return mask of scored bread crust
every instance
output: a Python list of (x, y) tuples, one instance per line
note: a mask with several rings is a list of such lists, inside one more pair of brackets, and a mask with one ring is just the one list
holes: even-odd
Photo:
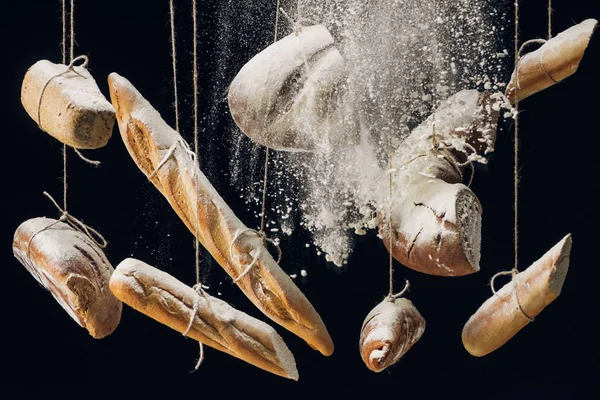
[(192, 324), (186, 335), (202, 343), (243, 360), (251, 364), (277, 375), (296, 380), (298, 375), (294, 358), (280, 336), (268, 325), (232, 307), (224, 301), (204, 293), (200, 295), (193, 289), (166, 273), (139, 260), (128, 258), (118, 265), (110, 280), (110, 290), (120, 299), (133, 308), (181, 333), (185, 333), (196, 305), (197, 311)]
[[(120, 133), (130, 154), (140, 169), (166, 198), (174, 210), (193, 234), (196, 230), (196, 210), (199, 223), (197, 238), (232, 278), (238, 278), (255, 257), (256, 262), (253, 268), (236, 283), (248, 298), (266, 315), (274, 321), (302, 338), (313, 348), (328, 356), (333, 353), (333, 342), (321, 318), (312, 305), (284, 271), (279, 266), (267, 250), (262, 240), (257, 235), (247, 232), (247, 227), (240, 221), (199, 169), (181, 136), (166, 124), (160, 115), (127, 79), (113, 73), (108, 77), (111, 99), (116, 110)], [(232, 246), (234, 237), (238, 238)]]
[(13, 244), (13, 254), (42, 286), (51, 292), (55, 299), (80, 326), (86, 328), (93, 338), (99, 339), (111, 334), (119, 324), (123, 305), (109, 290), (109, 281), (113, 268), (100, 248), (86, 236), (64, 223), (54, 219), (41, 217), (30, 219), (22, 223), (15, 232)]

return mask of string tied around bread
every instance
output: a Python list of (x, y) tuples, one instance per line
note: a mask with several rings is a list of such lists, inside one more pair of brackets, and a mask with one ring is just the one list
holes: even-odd
[(169, 148), (167, 152), (160, 162), (157, 165), (152, 172), (148, 177), (148, 179), (152, 179), (156, 174), (166, 163), (173, 155), (178, 145), (181, 145), (183, 149), (192, 159), (195, 163), (197, 162), (196, 158), (196, 154), (191, 150), (187, 142), (183, 138), (179, 137)]
[[(194, 291), (199, 295), (195, 298), (193, 308), (190, 314), (190, 319), (188, 325), (186, 329), (182, 334), (183, 336), (187, 336), (192, 327), (200, 305), (199, 300), (200, 300), (200, 296), (204, 297), (210, 308), (210, 303), (207, 298), (204, 290), (201, 283), (198, 283), (193, 286)], [(195, 366), (193, 371), (189, 372), (194, 372), (198, 370), (204, 360), (204, 346), (202, 342), (198, 342), (199, 344), (199, 355), (198, 360)]]
[(405, 279), (405, 285), (403, 289), (398, 293), (394, 294), (391, 293), (386, 296), (386, 300), (392, 302), (399, 298), (404, 296), (408, 291), (410, 287), (410, 283), (408, 279)]
[(517, 277), (519, 273), (518, 268), (514, 268), (509, 271), (501, 271), (495, 274), (491, 279), (489, 283), (492, 291), (495, 296), (501, 297), (497, 292), (495, 288), (495, 279), (500, 276), (511, 275), (511, 282), (513, 286), (509, 294), (514, 295), (519, 310), (531, 323), (535, 320), (525, 312), (519, 300), (517, 290)]
[[(258, 236), (262, 241), (265, 248), (269, 242), (274, 245), (278, 251), (277, 265), (279, 264), (282, 258), (282, 250), (277, 242), (267, 237), (264, 231), (259, 231), (249, 228), (247, 228), (242, 230), (238, 230), (234, 236), (230, 245), (230, 252), (232, 259), (236, 260), (236, 256), (234, 256), (234, 246), (241, 237), (243, 235), (247, 233), (252, 233)], [(256, 248), (255, 254), (251, 263), (247, 265), (242, 273), (232, 281), (236, 283), (246, 276), (252, 269), (257, 263), (261, 255), (261, 250)]]
[[(49, 85), (54, 79), (62, 76), (67, 74), (71, 72), (85, 79), (87, 79), (75, 70), (75, 63), (79, 61), (83, 60), (83, 63), (79, 66), (86, 69), (89, 62), (88, 57), (84, 55), (79, 55), (81, 56), (76, 57), (67, 65), (67, 69), (63, 72), (50, 77), (46, 82), (43, 87), (40, 93), (40, 97), (38, 102), (37, 113), (37, 121), (38, 126), (42, 131), (46, 132), (42, 125), (41, 112), (41, 108), (43, 99), (45, 92)], [(99, 161), (92, 160), (84, 156), (78, 149), (73, 147), (74, 152), (85, 162), (94, 166), (97, 166), (101, 164)]]

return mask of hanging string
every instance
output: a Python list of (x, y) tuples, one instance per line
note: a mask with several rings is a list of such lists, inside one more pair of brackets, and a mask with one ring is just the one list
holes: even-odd
[(548, 39), (551, 39), (552, 37), (552, 0), (548, 0)]
[[(66, 0), (62, 0), (62, 26), (63, 30), (62, 43), (62, 63), (66, 65), (66, 51), (67, 33), (66, 10)], [(63, 209), (67, 210), (67, 148), (66, 144), (63, 144), (62, 154), (63, 156)], [(40, 123), (39, 114), (38, 112), (38, 125)], [(41, 104), (41, 95), (40, 97), (40, 106)]]
[(194, 119), (194, 150), (196, 166), (195, 171), (196, 201), (196, 209), (195, 232), (196, 235), (195, 246), (196, 285), (200, 285), (200, 259), (198, 235), (199, 229), (198, 189), (198, 172), (199, 168), (198, 163), (199, 156), (198, 133), (198, 79), (197, 56), (197, 0), (193, 0), (192, 4), (193, 26), (193, 83), (194, 99), (193, 103)]
[(178, 134), (180, 132), (179, 125), (179, 110), (178, 93), (177, 78), (176, 55), (176, 47), (175, 24), (175, 15), (174, 0), (170, 0), (170, 24), (171, 34), (172, 56), (173, 81), (174, 97), (175, 119), (175, 129)]
[(519, 236), (518, 222), (519, 174), (519, 103), (518, 94), (519, 86), (518, 82), (519, 68), (519, 0), (515, 0), (515, 36), (514, 41), (515, 73), (517, 77), (517, 81), (515, 86), (514, 117), (515, 122), (514, 135), (514, 207), (514, 270), (518, 270), (518, 243)]

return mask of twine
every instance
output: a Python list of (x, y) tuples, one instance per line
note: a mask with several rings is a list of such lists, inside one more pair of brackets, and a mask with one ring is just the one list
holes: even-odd
[(410, 287), (410, 283), (407, 278), (406, 280), (405, 278), (405, 285), (403, 289), (398, 293), (397, 294), (393, 294), (391, 291), (385, 299), (392, 302), (401, 297), (405, 295), (406, 291), (407, 293)]
[[(200, 305), (199, 301), (199, 297), (194, 298), (194, 303), (192, 311), (190, 315), (190, 320), (186, 329), (182, 334), (183, 336), (187, 336), (192, 327)], [(204, 347), (202, 342), (198, 341), (199, 345), (199, 357), (193, 371), (189, 372), (194, 372), (198, 370), (204, 360)], [(208, 304), (210, 304), (203, 289), (201, 284), (197, 282), (197, 284), (193, 286), (194, 291), (200, 296), (205, 298)]]
[(497, 293), (495, 286), (495, 279), (500, 276), (511, 275), (511, 283), (514, 285), (511, 291), (515, 297), (516, 302), (519, 310), (530, 322), (534, 322), (534, 318), (530, 317), (524, 310), (519, 300), (517, 290), (517, 277), (519, 273), (518, 269), (514, 268), (509, 271), (502, 271), (497, 273), (491, 278), (490, 283), (491, 289), (494, 295), (500, 297)]
[[(235, 243), (239, 240), (242, 235), (246, 233), (255, 233), (263, 242), (263, 244), (266, 248), (267, 243), (271, 243), (277, 248), (278, 252), (278, 256), (277, 263), (279, 264), (281, 260), (282, 256), (282, 251), (279, 245), (273, 240), (267, 237), (264, 232), (253, 230), (255, 229), (247, 228), (236, 232), (231, 242), (229, 252), (230, 250), (231, 259), (235, 261), (237, 257), (235, 257), (233, 251)], [(246, 266), (243, 272), (236, 277), (233, 281), (233, 283), (237, 283), (247, 275), (257, 263), (261, 255), (261, 251), (262, 250), (258, 249), (251, 263)], [(239, 266), (243, 266), (242, 265), (238, 263)]]
[(170, 23), (171, 33), (172, 55), (173, 82), (174, 96), (175, 120), (176, 126), (175, 130), (179, 133), (179, 105), (178, 98), (177, 77), (176, 54), (176, 46), (175, 25), (175, 21), (174, 19), (175, 15), (174, 0), (170, 0)]

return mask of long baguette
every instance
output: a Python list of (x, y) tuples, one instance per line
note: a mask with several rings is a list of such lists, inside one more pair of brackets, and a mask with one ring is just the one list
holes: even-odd
[(122, 303), (111, 294), (108, 285), (113, 268), (100, 248), (88, 238), (65, 223), (49, 218), (42, 218), (29, 219), (22, 223), (15, 232), (13, 244), (13, 254), (39, 283), (52, 294), (55, 299), (80, 326), (88, 330), (91, 336), (97, 339), (102, 338), (112, 333), (120, 322)]
[[(113, 72), (109, 77), (109, 87), (112, 101), (117, 113), (117, 118), (122, 138), (130, 154), (140, 169), (165, 197), (191, 232), (195, 234), (196, 210), (199, 214), (199, 228), (196, 237), (232, 278), (240, 278), (236, 283), (251, 301), (266, 315), (274, 321), (302, 338), (312, 347), (327, 355), (333, 354), (333, 343), (321, 318), (303, 294), (274, 260), (259, 237), (247, 231), (247, 227), (240, 221), (199, 169), (181, 136), (166, 124), (160, 115), (127, 79)], [(253, 258), (257, 261), (248, 274), (242, 275)]]
[[(128, 258), (118, 265), (110, 280), (110, 289), (114, 295), (133, 308), (169, 327), (194, 339), (209, 346), (241, 359), (251, 364), (277, 375), (298, 381), (298, 374), (293, 356), (279, 335), (268, 325), (232, 307), (224, 301), (206, 294), (200, 295), (195, 290), (167, 274), (137, 259)], [(197, 311), (189, 330), (187, 329), (195, 307)]]

